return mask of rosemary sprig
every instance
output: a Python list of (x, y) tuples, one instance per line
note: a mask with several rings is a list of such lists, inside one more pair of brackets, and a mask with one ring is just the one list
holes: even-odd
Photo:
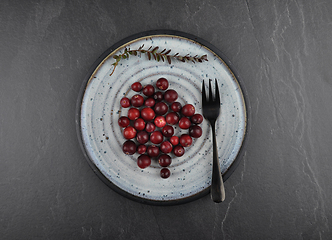
[(129, 58), (130, 54), (136, 56), (140, 54), (146, 54), (149, 60), (153, 59), (153, 60), (166, 62), (164, 61), (167, 61), (170, 65), (172, 60), (172, 59), (176, 59), (182, 62), (194, 62), (192, 63), (199, 62), (208, 61), (207, 56), (208, 55), (196, 56), (198, 55), (193, 56), (189, 56), (189, 54), (182, 56), (177, 53), (173, 55), (170, 54), (171, 50), (170, 49), (168, 50), (164, 49), (160, 52), (158, 52), (159, 47), (158, 46), (154, 47), (151, 46), (148, 50), (143, 50), (144, 44), (135, 50), (131, 50), (130, 48), (125, 48), (124, 53), (118, 55), (114, 55), (113, 57), (116, 61), (112, 64), (114, 67), (112, 72), (110, 76), (114, 73), (114, 71), (121, 59), (125, 59)]

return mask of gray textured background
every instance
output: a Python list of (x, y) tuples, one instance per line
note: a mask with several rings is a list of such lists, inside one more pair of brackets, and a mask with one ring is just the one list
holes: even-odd
[[(331, 155), (332, 149), (331, 127), (332, 113), (332, 64), (332, 2), (320, 0), (307, 1), (209, 0), (181, 1), (177, 0), (157, 1), (124, 1), (32, 0), (28, 1), (10, 0), (1, 0), (0, 7), (0, 225), (1, 239), (204, 239), (332, 239)], [(102, 52), (119, 40), (138, 32), (153, 29), (170, 29), (184, 31), (205, 39), (217, 47), (230, 59), (242, 78), (249, 105), (250, 132), (244, 155), (238, 168), (225, 184), (227, 197), (223, 204), (214, 204), (208, 196), (193, 202), (177, 206), (161, 207), (140, 204), (122, 197), (107, 187), (93, 172), (84, 158), (77, 139), (75, 127), (75, 105), (82, 82), (89, 68)]]

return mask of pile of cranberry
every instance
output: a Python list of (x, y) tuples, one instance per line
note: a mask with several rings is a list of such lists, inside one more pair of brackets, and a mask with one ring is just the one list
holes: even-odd
[[(157, 92), (153, 85), (149, 84), (143, 87), (140, 82), (136, 82), (131, 85), (131, 89), (138, 93), (129, 98), (124, 96), (120, 101), (120, 105), (124, 108), (129, 108), (127, 116), (121, 116), (118, 120), (118, 124), (123, 130), (123, 135), (126, 140), (123, 144), (123, 152), (128, 155), (132, 155), (137, 152), (139, 155), (137, 162), (138, 167), (143, 169), (151, 165), (151, 159), (156, 158), (159, 164), (162, 168), (159, 175), (163, 178), (168, 178), (170, 175), (170, 171), (167, 167), (171, 164), (172, 160), (171, 156), (181, 157), (185, 152), (185, 148), (191, 146), (193, 142), (193, 138), (199, 138), (202, 134), (202, 129), (199, 125), (203, 120), (203, 116), (195, 112), (195, 107), (191, 104), (186, 104), (183, 106), (177, 101), (178, 97), (178, 93), (172, 89), (168, 89), (169, 83), (166, 78), (159, 78), (156, 83)], [(174, 126), (189, 131), (178, 136), (174, 135)], [(143, 96), (139, 94), (142, 91)]]

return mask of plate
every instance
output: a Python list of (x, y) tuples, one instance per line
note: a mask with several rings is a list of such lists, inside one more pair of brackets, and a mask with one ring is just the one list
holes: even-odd
[[(185, 149), (185, 154), (181, 157), (172, 157), (172, 163), (169, 167), (171, 175), (167, 180), (160, 177), (160, 168), (154, 159), (150, 167), (141, 170), (137, 165), (136, 160), (139, 154), (125, 155), (122, 150), (122, 145), (125, 140), (122, 134), (122, 130), (118, 125), (118, 119), (129, 111), (120, 106), (120, 99), (125, 96), (129, 98), (135, 94), (130, 88), (131, 84), (138, 81), (143, 85), (154, 84), (161, 76), (169, 80), (169, 89), (175, 89), (179, 95), (178, 101), (182, 104), (189, 103), (194, 105), (197, 113), (202, 113), (201, 98), (201, 86), (203, 80), (218, 79), (221, 98), (221, 114), (216, 124), (218, 149), (221, 170), (225, 181), (235, 169), (239, 160), (239, 156), (246, 134), (247, 113), (245, 101), (238, 79), (229, 62), (219, 50), (204, 40), (183, 32), (164, 30), (138, 33), (115, 44), (104, 52), (93, 65), (83, 83), (78, 100), (76, 118), (78, 136), (84, 153), (91, 167), (104, 182), (117, 192), (129, 198), (145, 203), (161, 205), (169, 205), (183, 203), (197, 199), (207, 194), (211, 183), (212, 167), (212, 134), (206, 119), (201, 125), (204, 134), (199, 138), (194, 139), (193, 145)], [(113, 73), (114, 56), (124, 53), (125, 49), (146, 49), (157, 46), (161, 49), (171, 50), (172, 54), (196, 56), (207, 55), (208, 60), (200, 63), (184, 62), (173, 59), (170, 64), (166, 61), (149, 60), (147, 54), (143, 54), (122, 59)], [(176, 129), (176, 133), (179, 134), (184, 130)]]

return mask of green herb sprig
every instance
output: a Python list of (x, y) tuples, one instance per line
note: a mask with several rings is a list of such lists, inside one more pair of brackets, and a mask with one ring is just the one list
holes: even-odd
[(193, 56), (189, 56), (189, 54), (182, 56), (177, 53), (173, 55), (170, 54), (171, 50), (170, 49), (168, 50), (164, 49), (160, 52), (158, 52), (159, 48), (158, 46), (154, 47), (150, 46), (148, 50), (143, 50), (144, 44), (135, 50), (131, 50), (130, 48), (126, 48), (124, 49), (124, 53), (118, 55), (114, 55), (113, 57), (116, 61), (112, 64), (114, 67), (112, 72), (110, 76), (114, 73), (115, 69), (120, 61), (121, 59), (125, 59), (129, 58), (130, 55), (137, 56), (137, 55), (146, 54), (149, 60), (163, 61), (163, 62), (167, 61), (170, 65), (172, 60), (172, 59), (176, 59), (182, 62), (193, 62), (193, 63), (197, 62), (202, 63), (200, 62), (208, 61), (207, 56), (208, 55), (196, 56), (198, 55)]

